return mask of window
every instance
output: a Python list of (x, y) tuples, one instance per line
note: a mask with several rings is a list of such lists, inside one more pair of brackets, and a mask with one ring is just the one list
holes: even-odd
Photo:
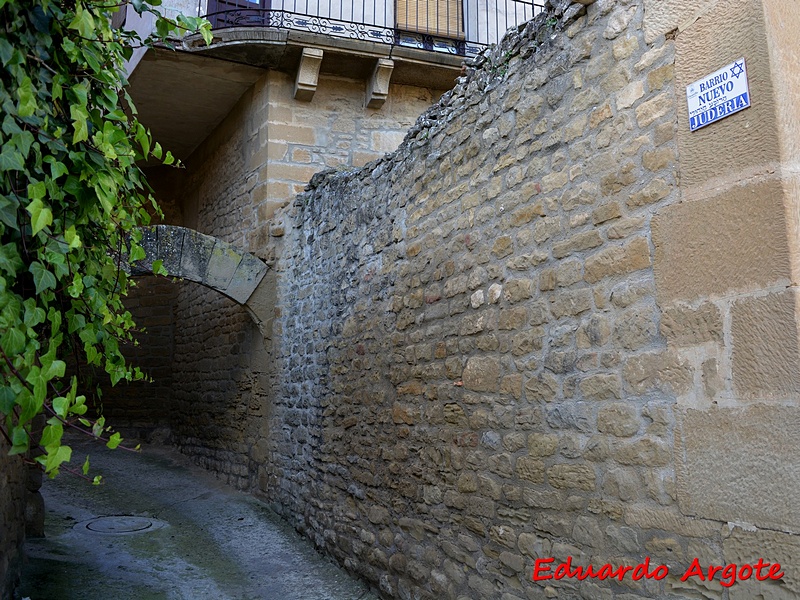
[(464, 29), (464, 21), (461, 0), (396, 0), (397, 4), (396, 12), (397, 28), (400, 30), (453, 39), (461, 39), (465, 38)]

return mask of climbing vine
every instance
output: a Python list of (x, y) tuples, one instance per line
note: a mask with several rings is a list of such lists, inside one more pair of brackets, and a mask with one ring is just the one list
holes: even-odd
[[(143, 40), (136, 32), (112, 26), (112, 18), (128, 2), (115, 0), (0, 0), (0, 261), (0, 432), (12, 454), (37, 462), (52, 477), (62, 469), (80, 472), (69, 465), (72, 449), (61, 440), (66, 428), (74, 428), (115, 448), (123, 441), (100, 417), (90, 417), (86, 395), (99, 394), (98, 382), (89, 382), (83, 375), (90, 370), (104, 371), (112, 383), (143, 378), (143, 373), (126, 362), (120, 347), (131, 342), (135, 324), (122, 302), (130, 283), (123, 266), (144, 257), (137, 226), (149, 223), (150, 214), (159, 211), (138, 165), (144, 160), (175, 163), (137, 119), (135, 108), (127, 93), (123, 64), (137, 46), (168, 42), (168, 35), (197, 30), (210, 42), (210, 24), (202, 19), (187, 17), (167, 21), (153, 7), (161, 0), (131, 0), (136, 13), (155, 13), (155, 34)], [(81, 468), (84, 477), (89, 471), (88, 457)]]

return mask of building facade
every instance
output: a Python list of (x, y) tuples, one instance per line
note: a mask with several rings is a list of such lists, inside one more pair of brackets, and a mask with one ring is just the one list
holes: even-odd
[[(130, 79), (143, 117), (179, 147), (186, 169), (149, 171), (168, 223), (185, 225), (257, 255), (269, 268), (255, 298), (265, 319), (254, 322), (247, 308), (193, 283), (144, 278), (131, 304), (149, 331), (138, 351), (162, 387), (116, 389), (108, 401), (109, 418), (140, 429), (168, 428), (172, 443), (230, 483), (264, 499), (318, 546), (390, 598), (493, 599), (596, 598), (792, 598), (800, 595), (800, 523), (793, 499), (800, 491), (796, 428), (800, 403), (800, 341), (796, 283), (798, 268), (798, 127), (800, 7), (778, 0), (600, 0), (592, 3), (548, 2), (546, 12), (506, 35), (501, 44), (468, 60), (462, 73), (457, 34), (449, 50), (311, 35), (305, 30), (234, 27), (220, 29), (209, 49), (186, 40), (183, 54), (146, 54)], [(746, 66), (750, 107), (693, 132), (686, 89), (728, 65)], [(456, 84), (418, 119), (412, 114), (439, 95), (439, 76)], [(202, 92), (178, 96), (200, 73), (209, 78)], [(395, 30), (406, 31), (410, 16), (393, 5)], [(280, 10), (275, 4), (246, 9), (262, 14)]]

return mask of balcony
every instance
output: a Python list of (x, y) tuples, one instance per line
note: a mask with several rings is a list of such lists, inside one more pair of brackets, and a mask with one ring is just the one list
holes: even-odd
[[(163, 0), (160, 10), (169, 18), (179, 14), (207, 16), (213, 26), (213, 42), (207, 46), (198, 34), (182, 38), (175, 53), (162, 48), (138, 50), (128, 65), (130, 91), (142, 120), (175, 155), (184, 160), (222, 120), (243, 94), (268, 71), (279, 71), (294, 79), (294, 102), (312, 102), (319, 80), (332, 77), (364, 82), (364, 110), (380, 110), (393, 85), (412, 86), (443, 92), (451, 88), (460, 74), (463, 60), (500, 39), (509, 28), (531, 19), (543, 9), (544, 0), (210, 0)], [(126, 27), (136, 29), (143, 37), (153, 28), (152, 20), (142, 19), (128, 5)]]
[(307, 32), (337, 37), (464, 56), (475, 55), (488, 45), (496, 43), (508, 29), (531, 19), (542, 10), (544, 0), (356, 0), (350, 2), (339, 0), (199, 0), (196, 14), (208, 17), (215, 30), (237, 27), (258, 27)]

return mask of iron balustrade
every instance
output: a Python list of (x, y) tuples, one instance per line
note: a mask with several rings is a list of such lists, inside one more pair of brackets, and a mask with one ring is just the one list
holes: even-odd
[(543, 0), (199, 0), (198, 15), (206, 16), (214, 29), (237, 27), (263, 27), (301, 31), (468, 56), (476, 54), (489, 45), (498, 42), (507, 30), (533, 18), (543, 9)]

